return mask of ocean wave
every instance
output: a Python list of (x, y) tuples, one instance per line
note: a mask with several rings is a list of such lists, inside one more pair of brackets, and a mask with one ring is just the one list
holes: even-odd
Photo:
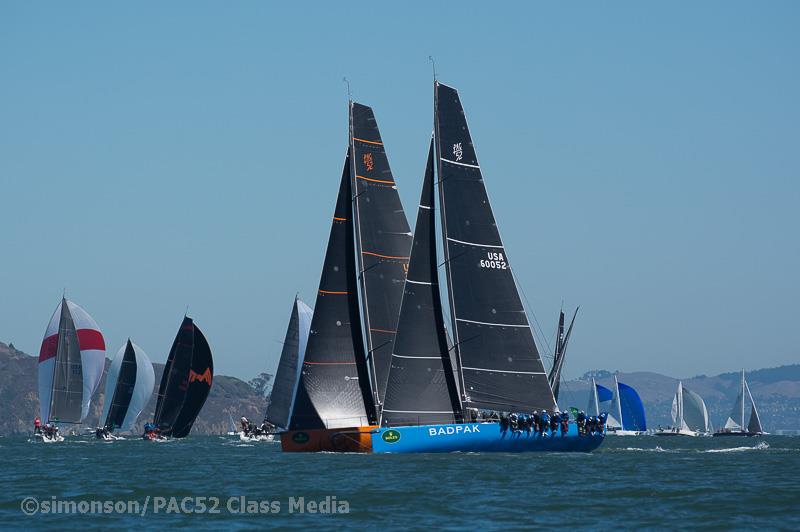
[(667, 450), (660, 447), (659, 445), (654, 448), (646, 448), (628, 447), (623, 450), (627, 451), (648, 452), (663, 452), (667, 453), (674, 452), (678, 452), (675, 450)]

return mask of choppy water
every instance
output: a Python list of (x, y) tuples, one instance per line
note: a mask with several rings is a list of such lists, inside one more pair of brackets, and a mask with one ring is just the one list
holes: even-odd
[[(37, 526), (97, 528), (154, 526), (253, 529), (269, 526), (387, 528), (520, 528), (543, 527), (771, 528), (800, 529), (800, 438), (783, 437), (745, 438), (697, 438), (609, 437), (599, 450), (590, 454), (488, 454), (398, 455), (282, 454), (277, 443), (244, 444), (233, 438), (192, 436), (184, 440), (157, 444), (136, 439), (112, 442), (70, 440), (52, 445), (30, 443), (27, 438), (0, 438), (0, 526), (17, 528)], [(89, 501), (136, 502), (145, 514), (112, 514), (40, 515), (45, 503), (54, 499), (72, 502)], [(349, 513), (308, 513), (308, 503), (327, 499), (341, 512), (346, 500)], [(260, 508), (272, 513), (239, 514), (242, 495), (246, 501), (267, 502)], [(26, 496), (38, 499), (40, 512), (34, 517), (25, 516), (20, 507)], [(197, 497), (207, 497), (205, 513)], [(194, 514), (180, 513), (181, 502), (186, 510), (196, 510)], [(217, 513), (209, 513), (218, 498)]]

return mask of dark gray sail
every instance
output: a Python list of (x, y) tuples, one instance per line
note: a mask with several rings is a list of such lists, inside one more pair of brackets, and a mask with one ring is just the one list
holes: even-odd
[(350, 110), (350, 123), (354, 201), (354, 224), (356, 239), (356, 252), (359, 262), (362, 312), (367, 342), (367, 355), (371, 362), (374, 393), (379, 404), (383, 401), (389, 368), (411, 245), (411, 233), (388, 161), (378, 126), (372, 108), (351, 101)]
[(132, 398), (137, 376), (137, 368), (136, 355), (131, 341), (128, 339), (118, 375), (118, 379), (112, 396), (110, 406), (103, 426), (113, 430), (121, 427), (126, 416)]
[(76, 328), (66, 300), (62, 298), (61, 311), (59, 323), (58, 342), (55, 362), (49, 419), (44, 421), (66, 423), (81, 423), (83, 379), (80, 348)]
[(505, 411), (531, 411), (535, 409), (554, 409), (555, 401), (522, 304), (489, 200), (462, 106), (456, 90), (436, 82), (435, 87), (435, 129), (444, 251), (455, 345), (463, 379), (462, 399), (465, 406)]
[[(370, 387), (362, 336), (358, 296), (353, 220), (349, 154), (346, 159), (334, 214), (302, 370), (301, 382), (315, 411), (326, 428), (356, 427), (375, 423), (375, 410)], [(313, 428), (294, 424), (291, 428)], [(313, 420), (306, 408), (304, 414)]]
[(388, 426), (452, 423), (461, 418), (461, 409), (449, 351), (442, 310), (437, 271), (434, 201), (434, 189), (433, 142), (431, 142), (420, 201), (409, 265), (399, 316), (382, 414), (382, 425)]
[(297, 298), (295, 298), (289, 323), (284, 341), (280, 359), (265, 418), (269, 422), (277, 427), (288, 428), (295, 395), (295, 390), (299, 380), (302, 362), (307, 342), (312, 313), (310, 308)]

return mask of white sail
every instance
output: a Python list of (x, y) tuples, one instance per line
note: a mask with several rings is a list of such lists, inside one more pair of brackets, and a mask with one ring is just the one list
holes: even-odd
[(699, 432), (709, 432), (710, 428), (707, 408), (702, 398), (695, 392), (683, 387), (682, 390), (682, 400), (683, 420), (686, 426), (691, 430)]
[(737, 396), (737, 398), (732, 411), (725, 423), (724, 426), (725, 429), (734, 430), (739, 430), (743, 429), (741, 419), (742, 419), (743, 401), (743, 397), (741, 391)]
[[(143, 350), (136, 343), (130, 342), (135, 354), (136, 368), (136, 378), (129, 405), (119, 430), (124, 431), (130, 430), (140, 414), (147, 404), (154, 390), (155, 378), (152, 362)], [(105, 402), (101, 422), (107, 418), (119, 377), (127, 345), (127, 341), (119, 350), (109, 366), (105, 389)]]
[(103, 336), (97, 324), (91, 316), (79, 306), (71, 301), (62, 299), (55, 310), (48, 325), (40, 350), (38, 378), (39, 384), (40, 416), (43, 423), (49, 420), (52, 395), (53, 377), (56, 365), (56, 354), (58, 343), (60, 318), (62, 302), (66, 301), (68, 310), (72, 318), (77, 334), (81, 355), (81, 365), (83, 388), (81, 406), (81, 422), (88, 415), (91, 399), (98, 386), (102, 376), (105, 365), (105, 344)]

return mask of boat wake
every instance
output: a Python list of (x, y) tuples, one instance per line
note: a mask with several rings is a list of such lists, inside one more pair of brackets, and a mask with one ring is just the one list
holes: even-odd
[(760, 450), (765, 450), (769, 449), (769, 444), (766, 442), (760, 442), (756, 445), (751, 447), (747, 446), (729, 448), (719, 449), (709, 449), (700, 452), (713, 453), (743, 452), (745, 451)]
[(677, 452), (676, 450), (669, 450), (661, 448), (659, 445), (654, 448), (646, 448), (628, 447), (624, 449), (625, 451), (646, 452), (662, 452), (666, 453)]

